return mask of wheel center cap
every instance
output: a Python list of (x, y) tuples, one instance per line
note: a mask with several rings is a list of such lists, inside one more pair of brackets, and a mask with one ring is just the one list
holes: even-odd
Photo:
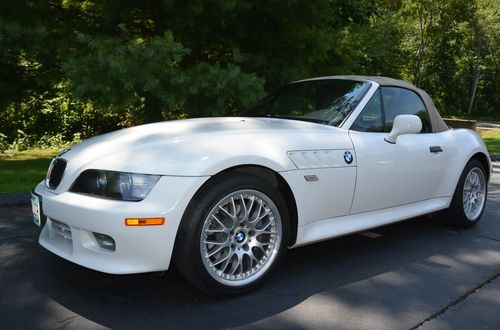
[(243, 231), (239, 231), (235, 236), (235, 238), (236, 242), (240, 243), (244, 241), (246, 237), (246, 235)]

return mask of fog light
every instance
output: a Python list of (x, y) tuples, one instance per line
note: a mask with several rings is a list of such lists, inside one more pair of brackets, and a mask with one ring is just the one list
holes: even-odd
[(113, 238), (107, 235), (93, 232), (92, 234), (93, 234), (99, 246), (104, 249), (111, 251), (115, 251), (116, 247), (115, 242)]

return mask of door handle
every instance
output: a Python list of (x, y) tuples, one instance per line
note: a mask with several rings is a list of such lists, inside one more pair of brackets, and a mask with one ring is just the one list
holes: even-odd
[(436, 153), (443, 152), (443, 150), (441, 146), (430, 146), (430, 148), (429, 148), (431, 153)]

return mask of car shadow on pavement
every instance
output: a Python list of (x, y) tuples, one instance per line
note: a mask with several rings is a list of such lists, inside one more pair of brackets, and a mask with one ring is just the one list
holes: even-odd
[[(332, 299), (354, 310), (371, 307), (386, 310), (394, 317), (405, 317), (408, 305), (392, 294), (410, 283), (416, 288), (426, 285), (430, 278), (421, 278), (410, 271), (414, 267), (426, 268), (431, 273), (440, 271), (444, 268), (453, 268), (453, 264), (429, 260), (432, 255), (453, 255), (465, 240), (471, 240), (462, 233), (443, 226), (437, 217), (423, 217), (378, 229), (379, 238), (371, 238), (357, 234), (335, 239), (289, 251), (282, 265), (262, 288), (245, 296), (228, 299), (212, 299), (194, 289), (184, 281), (174, 268), (164, 274), (110, 275), (90, 270), (63, 260), (40, 247), (37, 242), (35, 230), (29, 220), (29, 209), (25, 208), (8, 223), (12, 226), (0, 227), (0, 308), (0, 327), (21, 324), (27, 328), (62, 327), (69, 325), (77, 327), (91, 327), (99, 325), (114, 328), (215, 328), (254, 325), (274, 317), (274, 327), (308, 327), (307, 318), (297, 318), (291, 311), (305, 301), (319, 295), (331, 303)], [(414, 309), (421, 320), (442, 302), (426, 305), (416, 300)], [(369, 279), (374, 281), (369, 288), (357, 285)], [(392, 280), (388, 281), (379, 275), (393, 273)], [(487, 251), (489, 246), (479, 247)]]

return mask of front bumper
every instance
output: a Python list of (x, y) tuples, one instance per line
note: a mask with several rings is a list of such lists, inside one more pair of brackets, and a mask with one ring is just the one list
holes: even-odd
[[(40, 234), (39, 243), (48, 250), (68, 260), (91, 269), (113, 274), (126, 274), (168, 270), (178, 227), (185, 209), (195, 192), (209, 177), (184, 177), (162, 176), (150, 193), (142, 202), (128, 202), (104, 199), (68, 192), (56, 194), (49, 190), (41, 183), (35, 188), (35, 192), (42, 196), (43, 212), (47, 221)], [(136, 218), (165, 217), (165, 224), (158, 226), (125, 226), (125, 218)], [(92, 232), (108, 235), (112, 237), (116, 245), (115, 252), (101, 248)]]

